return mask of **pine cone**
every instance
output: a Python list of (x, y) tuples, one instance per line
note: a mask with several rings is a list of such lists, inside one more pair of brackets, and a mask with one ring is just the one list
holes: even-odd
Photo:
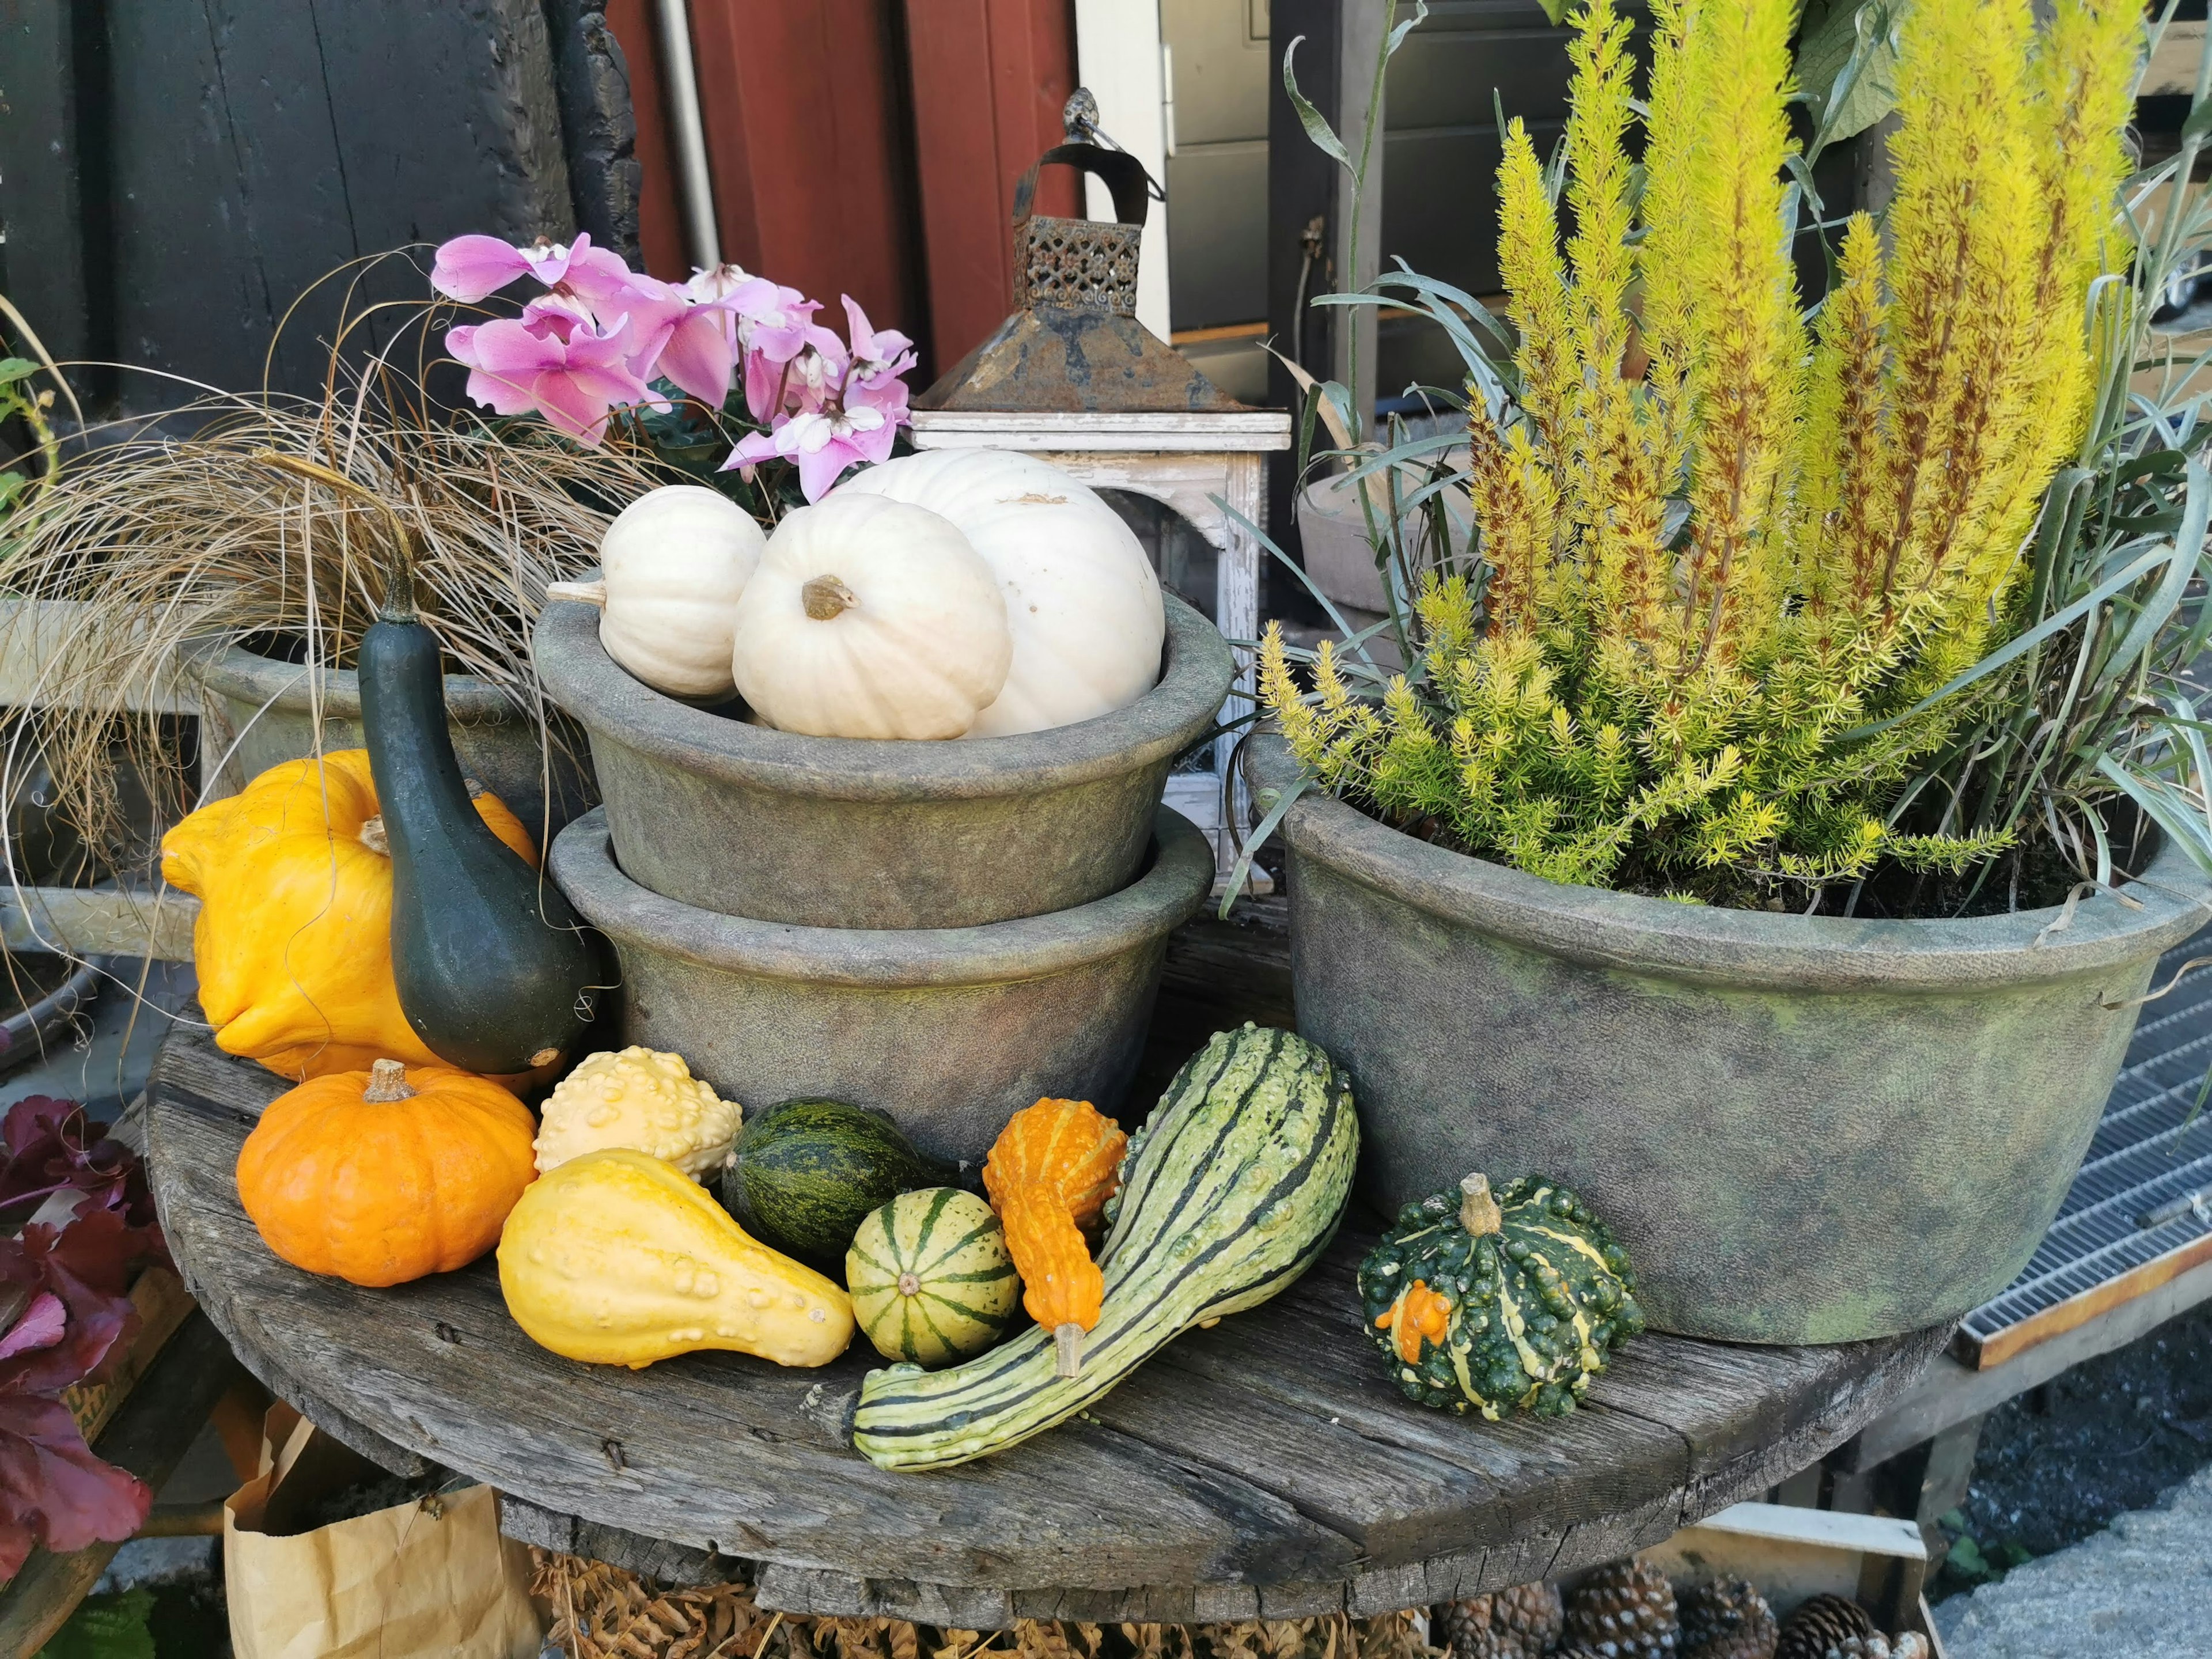
[(1676, 1601), (1670, 1583), (1656, 1569), (1633, 1559), (1600, 1568), (1589, 1575), (1565, 1602), (1562, 1632), (1567, 1644), (1589, 1648), (1601, 1659), (1670, 1659), (1676, 1650), (1679, 1632)]
[(1543, 1659), (1559, 1637), (1562, 1615), (1560, 1596), (1555, 1587), (1540, 1581), (1449, 1604), (1432, 1613), (1432, 1638), (1455, 1659)]
[(1754, 1587), (1742, 1579), (1725, 1577), (1691, 1589), (1680, 1597), (1682, 1659), (1774, 1659), (1779, 1633), (1769, 1604)]
[(1842, 1596), (1826, 1593), (1813, 1596), (1796, 1608), (1782, 1623), (1775, 1659), (1827, 1659), (1830, 1649), (1840, 1649), (1847, 1640), (1865, 1638), (1875, 1634), (1872, 1620), (1858, 1603)]
[(1563, 1601), (1557, 1586), (1547, 1581), (1537, 1581), (1504, 1589), (1492, 1596), (1493, 1628), (1499, 1635), (1515, 1641), (1529, 1659), (1542, 1659), (1560, 1639), (1563, 1626)]
[(1518, 1650), (1502, 1648), (1493, 1622), (1493, 1597), (1486, 1595), (1452, 1603), (1431, 1613), (1431, 1633), (1434, 1644), (1445, 1650), (1452, 1659), (1522, 1659)]

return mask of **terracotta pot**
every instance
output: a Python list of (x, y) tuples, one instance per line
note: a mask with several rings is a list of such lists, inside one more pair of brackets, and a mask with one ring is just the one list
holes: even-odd
[(1162, 679), (1130, 706), (1091, 720), (1017, 737), (925, 743), (824, 738), (784, 732), (667, 698), (628, 674), (599, 646), (597, 611), (574, 601), (548, 605), (533, 636), (537, 662), (550, 694), (586, 731), (621, 868), (651, 891), (708, 911), (809, 927), (954, 928), (1060, 912), (1118, 891), (1133, 878), (1152, 837), (1153, 816), (1174, 760), (1210, 732), (1235, 674), (1227, 645), (1210, 623), (1170, 595)]
[[(1297, 1023), (1352, 1072), (1364, 1128), (1363, 1188), (1386, 1211), (1449, 1186), (1468, 1171), (1552, 1176), (1588, 1200), (1628, 1245), (1651, 1323), (1683, 1334), (1765, 1343), (1836, 1342), (1893, 1334), (1958, 1318), (2016, 1278), (2053, 1219), (2094, 1133), (2159, 955), (2212, 919), (2212, 882), (2171, 844), (2125, 892), (2082, 900), (2063, 927), (2058, 908), (1954, 921), (1850, 921), (1690, 906), (1546, 880), (1411, 838), (1336, 800), (1309, 792), (1285, 815)], [(1279, 738), (1249, 745), (1255, 789), (1281, 789), (1297, 771)]]

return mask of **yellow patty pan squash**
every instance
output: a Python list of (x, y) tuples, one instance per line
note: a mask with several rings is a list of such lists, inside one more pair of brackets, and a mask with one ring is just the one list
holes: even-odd
[(758, 1243), (696, 1182), (672, 1164), (632, 1149), (592, 1152), (562, 1164), (531, 1185), (507, 1216), (498, 1248), (500, 1280), (510, 1315), (530, 1338), (554, 1353), (586, 1363), (643, 1367), (676, 1354), (710, 1348), (752, 1354), (785, 1366), (821, 1366), (845, 1352), (855, 1328), (849, 1297), (833, 1280)]
[[(162, 842), (164, 878), (202, 901), (193, 939), (200, 1000), (221, 1048), (295, 1080), (368, 1068), (380, 1057), (423, 1066), (442, 1064), (414, 1032), (400, 1007), (389, 951), (392, 877), (367, 750), (349, 750), (280, 764), (259, 775), (240, 794), (202, 805), (168, 832)], [(534, 866), (537, 849), (520, 822), (495, 796), (482, 793), (474, 805), (494, 834)]]

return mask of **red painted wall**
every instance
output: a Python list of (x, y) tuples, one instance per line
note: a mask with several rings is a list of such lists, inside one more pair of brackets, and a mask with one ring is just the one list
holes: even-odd
[(892, 0), (692, 0), (695, 51), (724, 257), (823, 302), (825, 318), (843, 331), (840, 293), (850, 293), (876, 323), (918, 333), (921, 309), (913, 276), (903, 94)]
[(635, 155), (641, 165), (640, 234), (642, 268), (662, 280), (683, 280), (692, 270), (682, 228), (678, 192), (663, 86), (655, 0), (608, 0), (605, 15), (626, 59), (636, 131)]
[[(1061, 137), (1060, 111), (1075, 82), (1073, 0), (905, 0), (917, 170), (921, 197), (922, 250), (932, 303), (929, 336), (940, 374), (983, 339), (1011, 310), (1012, 292), (1010, 222), (1015, 184), (1030, 165)], [(1041, 180), (1037, 211), (1072, 216), (1078, 198), (1072, 173), (1054, 167)]]
[[(1014, 186), (1024, 171), (1060, 136), (1060, 112), (1074, 83), (1073, 0), (691, 0), (694, 46), (723, 256), (824, 302), (824, 319), (843, 331), (840, 294), (851, 293), (878, 326), (899, 326), (921, 343), (921, 386), (981, 340), (1012, 308), (1010, 221)], [(610, 0), (608, 15), (629, 62), (643, 173), (641, 236), (647, 270), (671, 277), (689, 272), (657, 48), (655, 0)], [(1074, 176), (1057, 167), (1041, 183), (1039, 211), (1076, 213)]]

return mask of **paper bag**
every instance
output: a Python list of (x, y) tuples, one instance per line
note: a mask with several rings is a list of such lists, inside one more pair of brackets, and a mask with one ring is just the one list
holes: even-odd
[(264, 1424), (262, 1473), (225, 1504), (224, 1552), (231, 1638), (238, 1659), (535, 1659), (541, 1628), (528, 1595), (527, 1550), (499, 1534), (495, 1493), (481, 1485), (309, 1529), (306, 1513), (318, 1499), (380, 1475), (374, 1465), (279, 1404)]

